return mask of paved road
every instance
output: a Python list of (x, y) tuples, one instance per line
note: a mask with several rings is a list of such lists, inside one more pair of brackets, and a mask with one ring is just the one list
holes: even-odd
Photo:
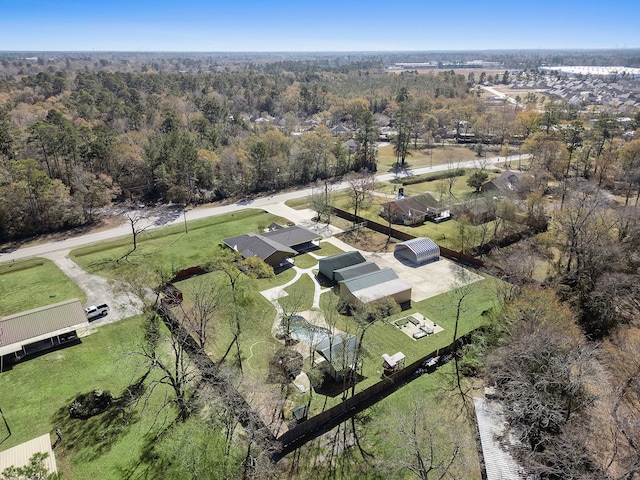
[[(39, 245), (21, 248), (9, 253), (0, 254), (0, 262), (10, 261), (30, 257), (46, 256), (55, 252), (63, 251), (67, 252), (75, 248), (97, 242), (132, 234), (129, 222), (111, 229)], [(193, 220), (236, 211), (246, 208), (258, 208), (267, 209), (268, 206), (282, 203), (289, 200), (310, 196), (313, 188), (307, 188), (284, 193), (244, 200), (233, 204), (211, 207), (199, 207), (186, 213), (187, 220)], [(184, 222), (183, 210), (175, 209), (174, 213), (168, 216), (153, 216), (143, 220), (149, 229), (157, 228)], [(447, 170), (450, 166), (444, 165), (419, 168), (398, 174), (391, 173), (376, 175), (377, 181), (388, 181), (395, 178)], [(503, 162), (507, 160), (516, 161), (519, 156), (497, 157), (482, 159), (483, 166), (488, 166)], [(473, 168), (479, 166), (479, 160), (460, 162), (454, 166), (460, 168)], [(348, 185), (345, 181), (333, 186), (334, 191), (347, 189)]]

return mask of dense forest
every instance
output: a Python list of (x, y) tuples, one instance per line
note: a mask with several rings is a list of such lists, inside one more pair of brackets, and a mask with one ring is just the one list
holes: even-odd
[[(92, 221), (94, 209), (114, 200), (132, 200), (195, 203), (277, 189), (341, 175), (354, 170), (376, 171), (375, 146), (380, 124), (389, 124), (398, 106), (396, 99), (401, 91), (412, 96), (411, 134), (425, 134), (419, 115), (429, 114), (428, 129), (450, 124), (460, 110), (474, 116), (480, 104), (469, 92), (467, 79), (450, 71), (432, 76), (408, 74), (390, 76), (377, 70), (355, 68), (347, 73), (312, 68), (281, 70), (288, 65), (266, 65), (259, 68), (248, 66), (233, 72), (197, 73), (157, 73), (151, 64), (145, 72), (83, 71), (75, 73), (42, 71), (34, 75), (6, 76), (0, 83), (0, 154), (4, 192), (0, 213), (2, 238), (15, 238)], [(339, 124), (354, 130), (354, 140), (348, 148), (328, 130)]]
[[(530, 450), (521, 454), (523, 462), (546, 479), (634, 479), (640, 471), (640, 349), (640, 292), (638, 272), (640, 265), (640, 161), (640, 111), (623, 127), (616, 111), (585, 109), (549, 98), (524, 97), (521, 108), (484, 101), (475, 87), (476, 74), (461, 75), (451, 71), (388, 73), (384, 68), (388, 61), (429, 61), (431, 56), (317, 56), (311, 59), (243, 56), (236, 58), (215, 57), (83, 55), (28, 60), (17, 54), (5, 54), (0, 73), (0, 240), (14, 239), (94, 222), (96, 209), (115, 201), (198, 203), (277, 190), (365, 170), (377, 171), (376, 145), (381, 127), (391, 127), (394, 150), (402, 160), (411, 146), (436, 144), (466, 121), (476, 136), (500, 151), (530, 153), (531, 180), (509, 198), (494, 202), (494, 227), (526, 217), (537, 234), (487, 257), (511, 283), (498, 294), (505, 307), (494, 313), (493, 326), (465, 350), (464, 373), (485, 379), (504, 401), (511, 430)], [(488, 60), (521, 65), (523, 70), (555, 60), (556, 51), (536, 55), (493, 52)], [(553, 63), (587, 61), (600, 64), (607, 52), (572, 52)], [(637, 66), (639, 53), (631, 51), (606, 60)], [(509, 71), (493, 77), (494, 83), (509, 83)], [(433, 56), (443, 60), (472, 58), (456, 54)], [(336, 125), (351, 133), (334, 134)]]

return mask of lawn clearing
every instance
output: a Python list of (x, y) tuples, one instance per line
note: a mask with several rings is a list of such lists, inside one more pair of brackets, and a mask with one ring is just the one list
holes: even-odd
[(0, 374), (0, 404), (13, 434), (0, 445), (3, 450), (58, 428), (62, 430), (63, 442), (55, 449), (58, 466), (65, 478), (75, 479), (92, 478), (109, 480), (122, 478), (123, 471), (140, 462), (146, 435), (152, 428), (156, 409), (163, 396), (163, 392), (158, 391), (156, 396), (151, 398), (146, 410), (135, 410), (133, 415), (126, 420), (112, 410), (86, 420), (70, 419), (67, 408), (77, 395), (97, 389), (109, 390), (115, 398), (119, 397), (127, 386), (136, 382), (138, 373), (132, 358), (125, 355), (132, 350), (134, 341), (141, 336), (142, 317), (135, 317), (119, 322), (103, 326), (95, 333), (81, 339), (82, 343), (42, 355), (16, 365), (11, 370)]
[(210, 260), (214, 250), (224, 238), (250, 232), (261, 232), (272, 222), (283, 222), (280, 217), (255, 209), (246, 209), (237, 212), (215, 216), (189, 223), (189, 232), (185, 235), (183, 226), (177, 225), (142, 233), (139, 238), (137, 250), (126, 259), (117, 261), (133, 248), (131, 236), (76, 249), (69, 254), (81, 267), (90, 272), (112, 278), (147, 278), (156, 271), (174, 272), (185, 268), (204, 264)]
[[(445, 165), (449, 163), (456, 163), (472, 160), (477, 157), (477, 153), (466, 146), (448, 145), (435, 145), (431, 148), (421, 148), (414, 150), (412, 144), (409, 150), (410, 154), (406, 159), (405, 164), (407, 169)], [(396, 156), (393, 151), (393, 144), (384, 144), (378, 147), (378, 173), (393, 172), (397, 161)]]
[(0, 264), (0, 303), (0, 316), (5, 316), (63, 301), (72, 298), (78, 298), (84, 304), (86, 300), (86, 294), (50, 260), (42, 258), (34, 258)]
[[(453, 463), (452, 478), (463, 478), (469, 480), (478, 480), (482, 479), (476, 442), (476, 424), (469, 416), (461, 414), (463, 410), (459, 394), (450, 386), (455, 376), (453, 363), (449, 362), (431, 374), (423, 375), (404, 386), (369, 409), (365, 414), (368, 420), (363, 427), (365, 450), (373, 454), (375, 458), (388, 462), (398, 461), (398, 446), (405, 446), (409, 439), (400, 434), (400, 430), (410, 431), (414, 412), (422, 412), (421, 419), (427, 419), (429, 425), (436, 426), (433, 431), (434, 455), (446, 457), (455, 446), (459, 447), (456, 459)], [(409, 471), (403, 470), (396, 473), (398, 479), (415, 478)], [(429, 454), (429, 445), (424, 438), (419, 444), (423, 453)], [(470, 388), (468, 380), (463, 378), (464, 389)]]

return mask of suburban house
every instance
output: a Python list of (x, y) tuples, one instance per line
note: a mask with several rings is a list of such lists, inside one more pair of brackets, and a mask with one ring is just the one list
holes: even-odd
[(505, 194), (517, 192), (520, 186), (519, 180), (522, 175), (522, 173), (505, 170), (499, 177), (482, 185), (481, 190), (483, 192), (497, 192)]
[(352, 372), (356, 370), (358, 365), (358, 352), (359, 344), (355, 336), (345, 333), (342, 333), (326, 337), (316, 345), (315, 351), (325, 359), (329, 367), (328, 372), (333, 379), (337, 381), (341, 381), (349, 376)]
[(425, 237), (418, 237), (413, 239), (396, 244), (394, 251), (394, 255), (398, 260), (408, 262), (416, 266), (435, 261), (440, 260), (440, 249), (438, 245), (430, 239)]
[(305, 228), (299, 226), (283, 227), (273, 223), (269, 231), (261, 234), (251, 233), (241, 235), (224, 239), (223, 241), (226, 246), (238, 252), (245, 258), (256, 257), (273, 267), (277, 267), (286, 264), (290, 258), (302, 252), (316, 248), (322, 236)]
[(353, 306), (369, 303), (389, 297), (394, 299), (398, 304), (403, 305), (410, 304), (412, 287), (401, 280), (395, 272), (391, 269), (382, 269), (373, 272), (364, 274), (344, 281), (340, 282), (339, 287), (341, 300)]
[(0, 321), (0, 358), (3, 362), (12, 362), (25, 356), (74, 342), (78, 340), (77, 330), (89, 327), (86, 313), (79, 299), (72, 299), (66, 301), (4, 317)]
[(343, 124), (339, 124), (334, 126), (330, 129), (330, 131), (333, 137), (344, 136), (350, 136), (353, 134), (353, 130)]
[(380, 215), (387, 220), (397, 224), (410, 225), (416, 225), (421, 224), (427, 220), (437, 223), (449, 219), (451, 215), (449, 206), (441, 204), (431, 194), (424, 193), (419, 195), (402, 197), (383, 204), (381, 210)]
[(321, 274), (331, 281), (336, 281), (335, 272), (344, 268), (363, 263), (367, 262), (366, 261), (362, 254), (358, 251), (351, 251), (319, 259), (318, 263), (319, 267), (319, 273)]

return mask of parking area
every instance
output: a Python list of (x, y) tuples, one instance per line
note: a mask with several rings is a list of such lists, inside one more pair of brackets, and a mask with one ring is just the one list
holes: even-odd
[(366, 259), (376, 263), (381, 269), (390, 268), (396, 272), (400, 279), (412, 287), (412, 301), (417, 302), (446, 292), (453, 289), (482, 280), (482, 277), (444, 258), (440, 258), (440, 260), (416, 267), (408, 265), (397, 260), (392, 253), (372, 253), (362, 252)]

